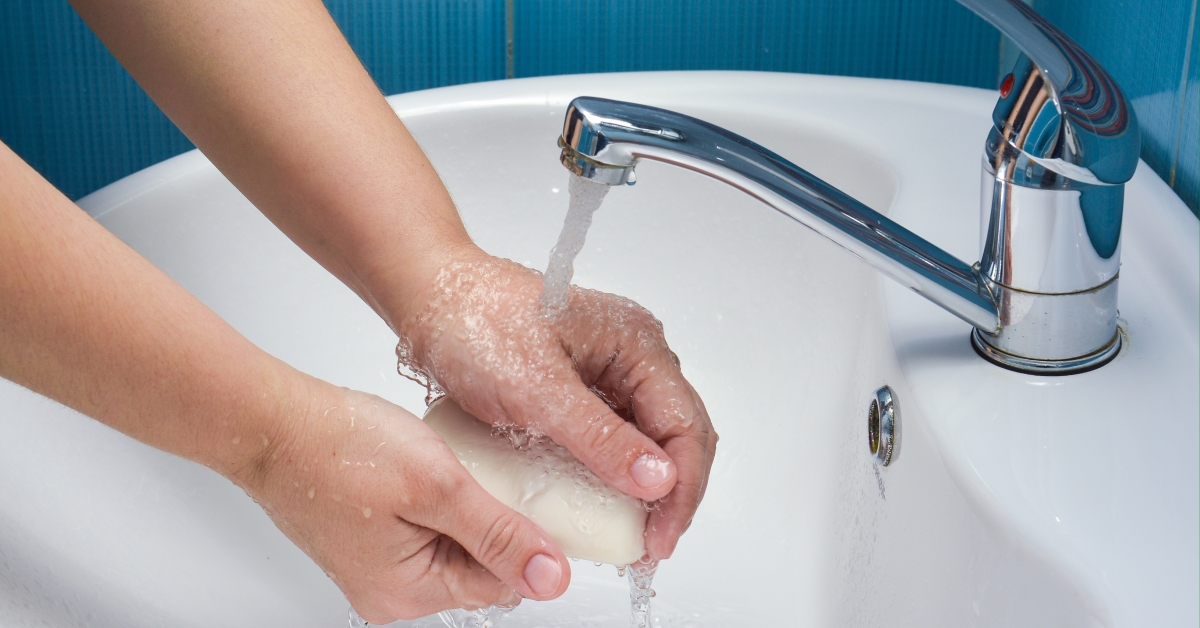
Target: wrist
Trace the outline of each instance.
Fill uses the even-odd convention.
[[[444,270],[459,262],[468,262],[490,257],[468,238],[458,240],[447,240],[416,249],[416,253],[402,257],[397,255],[391,263],[379,269],[368,281],[368,302],[398,336],[404,336],[409,330],[411,321],[421,313],[433,298],[439,284],[439,277]]]
[[[297,456],[295,445],[304,440],[303,430],[313,427],[313,408],[321,407],[322,399],[320,394],[321,382],[280,362],[277,369],[267,375],[245,403],[238,404],[230,430],[221,430],[221,437],[213,449],[215,454],[207,464],[252,495],[262,494],[274,480],[282,461]]]

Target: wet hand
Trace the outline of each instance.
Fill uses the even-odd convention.
[[[246,449],[254,453],[233,477],[267,512],[281,530],[327,572],[362,617],[374,625],[421,617],[451,608],[475,609],[495,604],[516,605],[522,597],[544,600],[560,596],[569,583],[569,567],[565,556],[537,525],[492,498],[471,476],[437,434],[412,414],[377,397],[339,388],[313,380],[307,406],[282,423],[278,432],[244,439]]]
[[[650,313],[627,298],[571,287],[567,310],[549,316],[541,306],[542,276],[522,266],[474,251],[443,267],[411,312],[391,318],[402,339],[397,353],[414,378],[445,391],[469,412],[493,425],[548,437],[565,447],[611,486],[655,505],[647,523],[646,548],[652,559],[668,558],[693,517],[704,492],[718,439],[701,400],[682,375],[678,359],[668,348],[661,325]]]

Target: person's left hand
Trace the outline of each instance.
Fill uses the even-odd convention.
[[[271,432],[240,439],[229,448],[250,454],[243,463],[225,472],[261,505],[278,527],[325,571],[364,619],[376,625],[425,616],[450,608],[476,609],[495,604],[516,605],[523,598],[546,600],[560,596],[569,585],[570,567],[565,555],[537,524],[496,500],[480,486],[436,432],[413,414],[376,397],[296,374],[297,386],[288,401],[293,410],[284,420],[273,422]]]

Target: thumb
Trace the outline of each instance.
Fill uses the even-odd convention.
[[[479,563],[499,579],[526,598],[544,600],[556,598],[566,590],[570,580],[570,570],[566,556],[540,527],[524,516],[500,502],[482,488],[455,459],[458,469],[445,492],[430,521],[413,521],[418,524],[433,529],[454,539]]]

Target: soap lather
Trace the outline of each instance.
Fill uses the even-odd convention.
[[[644,533],[648,512],[642,502],[607,485],[564,448],[546,438],[536,439],[519,448],[503,434],[493,434],[492,427],[463,410],[451,399],[443,398],[430,406],[424,419],[445,441],[475,479],[493,497],[536,522],[568,557],[620,566],[636,563],[645,553]]]

